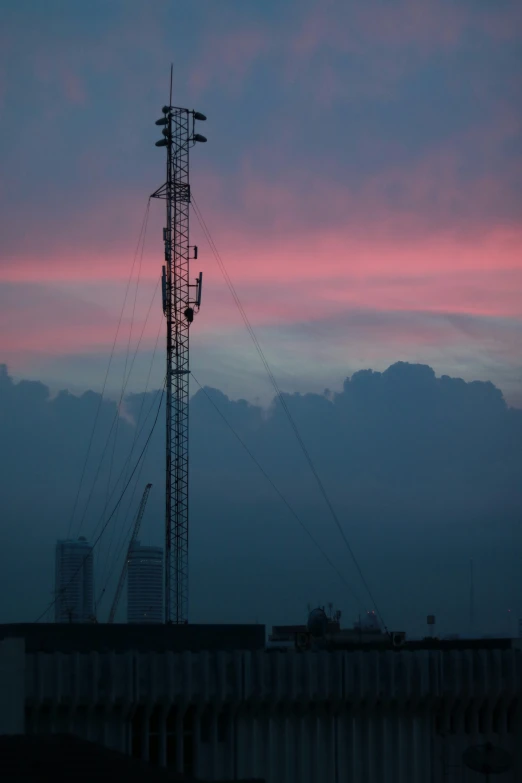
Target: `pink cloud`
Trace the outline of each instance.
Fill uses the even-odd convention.
[[[261,174],[263,157],[254,165],[247,160],[235,178],[210,172],[195,179],[194,193],[254,326],[282,329],[298,323],[322,324],[350,313],[367,313],[367,330],[382,328],[383,341],[388,327],[380,327],[375,314],[430,314],[440,324],[446,316],[472,316],[488,319],[522,319],[522,222],[509,214],[504,221],[494,216],[504,209],[522,173],[517,165],[495,177],[486,174],[466,184],[458,176],[459,159],[450,149],[441,149],[407,167],[390,166],[355,188],[310,177],[306,171],[284,170],[269,179]],[[119,283],[122,291],[132,264],[146,200],[130,190],[118,198],[107,192],[89,208],[72,212],[57,230],[45,220],[27,234],[20,214],[16,245],[0,259],[0,282],[62,284]],[[5,321],[15,316],[7,309],[2,314],[0,351],[25,352],[52,344],[54,353],[81,352],[112,344],[115,320],[80,302],[77,313],[46,298],[38,303],[38,331],[26,321]],[[242,328],[239,318],[193,215],[193,240],[201,246],[195,273],[204,270],[204,306],[195,332],[203,337],[215,331]],[[152,203],[141,277],[145,285],[157,280],[162,262],[162,205]],[[477,144],[485,156],[503,139],[510,138],[519,131],[519,118],[506,107],[490,125],[467,133],[467,143]],[[421,344],[442,339],[440,328],[425,319],[410,337]],[[121,296],[116,304],[108,302],[106,313],[117,313]],[[455,337],[454,326],[443,333]],[[147,331],[145,345],[150,344],[152,333]],[[24,285],[15,299],[20,302]]]
[[[327,266],[325,257],[315,256],[316,265],[306,264],[310,257],[296,256],[294,266],[287,265],[282,273],[281,267],[267,265],[268,253],[264,257],[250,256],[255,271],[251,274],[244,273],[240,278],[238,272],[241,261],[237,258],[237,266],[226,265],[252,322],[265,325],[315,321],[354,310],[393,312],[420,312],[444,315],[448,313],[490,318],[519,319],[522,323],[522,268],[486,266],[489,257],[485,248],[482,257],[477,257],[476,249],[470,249],[468,258],[473,267],[459,266],[459,256],[454,253],[448,257],[435,251],[421,269],[418,260],[418,254],[407,249],[415,266],[406,269],[401,265],[406,253],[399,247],[383,249],[380,253],[365,246],[359,254],[355,251],[350,262],[347,255],[335,258],[331,265]],[[240,319],[223,283],[211,269],[211,274],[206,273],[206,298],[204,312],[209,322],[225,326]]]
[[[439,154],[408,171],[391,168],[368,181],[358,191],[317,181],[313,190],[300,186],[299,176],[270,181],[260,179],[248,167],[237,182],[238,207],[223,200],[223,193],[232,186],[216,177],[198,183],[206,201],[201,206],[237,287],[274,286],[261,300],[268,314],[278,287],[311,286],[296,306],[323,301],[333,306],[378,306],[387,309],[431,309],[519,317],[521,297],[522,225],[488,219],[488,214],[501,197],[503,186],[487,178],[474,187],[475,211],[464,231],[458,223],[471,195],[454,176],[454,160],[450,154]],[[18,246],[0,262],[0,281],[125,281],[130,271],[144,208],[132,194],[117,200],[110,195],[90,210],[74,216],[63,225],[63,231],[46,234],[44,228],[27,235],[20,229]],[[163,216],[159,205],[152,205],[142,269],[143,281],[157,280],[162,262],[161,229]],[[194,240],[201,245],[198,268],[203,268],[206,281],[212,283],[220,277],[194,217]],[[207,201],[213,205],[208,214]]]
[[[55,356],[70,354],[78,355],[95,351],[105,352],[113,343],[117,330],[121,300],[116,307],[105,307],[82,298],[63,287],[57,289],[50,286],[37,286],[29,284],[15,283],[0,288],[0,359],[15,368],[29,357],[39,353]],[[132,290],[119,330],[117,350],[126,350],[129,335],[133,295]],[[146,350],[154,344],[158,326],[158,305],[145,329],[140,346],[140,350]],[[139,304],[132,330],[131,346],[136,346],[145,320],[145,307],[143,297]]]
[[[48,198],[57,205],[58,216],[55,223],[46,215],[41,217],[35,216],[34,230],[28,233],[25,215],[18,210],[12,216],[10,227],[16,241],[11,248],[5,248],[0,259],[0,280],[25,280],[37,282],[68,280],[121,280],[127,278],[138,247],[138,241],[147,206],[147,194],[142,193],[104,191],[87,206],[79,204],[70,209],[71,202],[66,194],[55,194],[50,185],[47,191]],[[150,249],[155,247],[154,240],[161,245],[161,227],[163,223],[163,213],[159,201],[153,201],[150,206],[144,252],[144,265],[146,269]],[[151,278],[157,274],[151,270]]]
[[[442,310],[444,301],[455,302],[457,289],[461,300],[469,309],[480,301],[482,313],[514,314],[522,281],[522,229],[499,226],[475,237],[456,237],[449,232],[428,234],[411,237],[373,236],[368,228],[366,236],[351,233],[350,229],[334,228],[325,231],[293,233],[285,239],[278,237],[275,249],[272,240],[238,233],[233,225],[216,238],[230,275],[237,286],[290,286],[309,285],[324,296],[336,298],[341,290],[353,298],[357,293],[381,286],[383,296],[393,297],[402,284],[412,307],[415,299],[425,305],[428,298],[437,297],[437,308]],[[19,258],[1,267],[0,280],[15,282],[37,280],[54,282],[126,281],[131,268],[133,247],[129,244],[129,253],[92,254],[79,249],[74,255],[60,253],[43,266],[40,258]],[[221,281],[220,273],[209,249],[201,243],[198,263],[192,267],[195,275],[202,267],[207,282]],[[161,264],[161,243],[156,241],[156,253],[150,248],[143,260],[142,281],[157,280]],[[210,226],[216,224],[207,217]]]
[[[476,270],[470,273],[438,269],[423,277],[405,275],[394,277],[367,277],[347,279],[328,289],[325,293],[325,298],[334,303],[341,302],[348,306],[372,306],[377,310],[434,313],[442,315],[449,313],[491,318],[510,318],[522,320],[522,304],[519,297],[522,287],[522,268],[508,270],[500,269]]]
[[[68,354],[79,354],[98,349],[105,351],[111,343],[110,335],[114,333],[115,327],[111,328],[108,324],[90,322],[86,319],[82,322],[68,318],[60,322],[49,323],[49,319],[39,330],[22,329],[6,338],[5,334],[0,340],[0,354],[9,365],[15,364],[24,354],[42,352],[52,355]],[[2,318],[2,325],[6,319]]]

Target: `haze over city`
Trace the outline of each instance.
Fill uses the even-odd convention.
[[[164,164],[154,123],[168,97],[169,66],[172,61],[175,103],[205,112],[208,142],[191,156],[192,192],[330,496],[388,625],[423,633],[427,613],[434,612],[445,631],[468,631],[469,559],[475,562],[476,626],[482,632],[507,632],[522,613],[519,559],[522,458],[522,182],[520,93],[522,9],[518,2],[411,0],[380,2],[145,2],[27,2],[0,4],[0,365],[0,465],[2,480],[1,621],[33,621],[52,597],[54,540],[70,531],[91,537],[132,443],[144,391],[144,411],[152,411],[164,378],[164,322],[158,284],[163,258],[163,205],[152,203],[143,244],[138,244],[149,195],[162,183]],[[300,622],[308,604],[334,602],[351,621],[368,604],[366,595],[281,408],[195,216],[190,227],[204,278],[202,307],[191,333],[191,369],[358,595],[358,605],[193,381],[191,387],[191,612],[195,621]],[[118,551],[146,480],[154,484],[144,527],[149,541],[162,544],[164,435],[160,419],[134,492],[99,545],[96,574],[102,614],[107,613]],[[89,507],[87,501],[121,389],[128,344],[132,355],[143,331],[121,412],[113,462],[106,456]],[[76,514],[71,518],[97,405],[117,332],[104,403]],[[129,291],[119,331],[118,322],[129,278]]]

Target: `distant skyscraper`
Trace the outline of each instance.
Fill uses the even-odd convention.
[[[92,546],[82,537],[77,540],[59,540],[56,545],[55,568],[55,622],[61,623],[74,622],[88,622],[94,620],[94,589],[93,566],[93,553]]]
[[[163,551],[161,547],[141,546],[139,541],[135,541],[130,548],[128,564],[127,587],[127,623],[161,623],[163,619]]]

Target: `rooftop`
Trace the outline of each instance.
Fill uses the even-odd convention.
[[[178,652],[189,651],[193,652],[223,650],[246,651],[263,650],[265,645],[265,626],[256,624],[247,625],[239,624],[193,624],[183,625],[67,623],[18,623],[13,624],[0,624],[0,640],[8,638],[25,638],[26,652],[102,652],[107,651],[124,652],[128,650],[134,650],[142,652]]]

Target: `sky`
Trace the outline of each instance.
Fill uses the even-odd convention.
[[[163,258],[161,202],[147,200],[164,180],[164,152],[154,146],[172,62],[174,103],[204,112],[207,142],[191,151],[192,192],[268,361],[284,393],[390,627],[424,630],[424,615],[434,612],[447,631],[466,630],[469,560],[476,562],[476,593],[482,631],[506,629],[508,606],[522,618],[519,577],[522,374],[522,5],[516,0],[323,0],[243,1],[133,0],[0,0],[0,470],[7,545],[0,550],[0,620],[34,619],[52,588],[55,537],[83,531],[92,539],[133,443],[142,399],[152,405],[164,375],[164,323],[158,287]],[[355,600],[205,400],[194,381],[191,408],[191,559],[193,620],[301,622],[308,603],[335,601],[350,622],[368,599]],[[191,330],[191,369],[349,582],[358,577],[320,497],[202,230],[193,215],[191,241],[200,247],[192,276],[203,270],[203,302]],[[162,543],[162,430],[158,428],[147,459],[97,554],[97,581],[103,614],[127,531],[145,481],[154,482],[146,531],[151,543]],[[106,393],[77,507],[75,499],[101,389]],[[107,436],[123,392],[117,438]]]
[[[0,358],[17,378],[43,379],[52,389],[101,390],[122,307],[123,317],[106,388],[118,394],[129,335],[132,350],[144,330],[127,388],[143,391],[162,319],[158,294],[146,318],[162,263],[162,203],[152,202],[143,250],[132,267],[148,197],[164,180],[164,152],[153,146],[158,134],[154,124],[166,100],[171,61],[175,102],[205,112],[208,143],[192,151],[192,191],[279,383],[289,392],[340,388],[344,377],[361,368],[383,369],[397,360],[428,362],[437,372],[495,382],[512,404],[522,406],[522,173],[521,140],[522,9],[518,1],[459,0],[285,1],[200,2],[72,1],[0,1]],[[201,249],[192,273],[204,275],[203,307],[192,330],[192,366],[200,382],[216,386],[231,396],[269,402],[271,389],[245,328],[195,217],[192,239]],[[159,380],[163,374],[162,333],[151,376]]]

